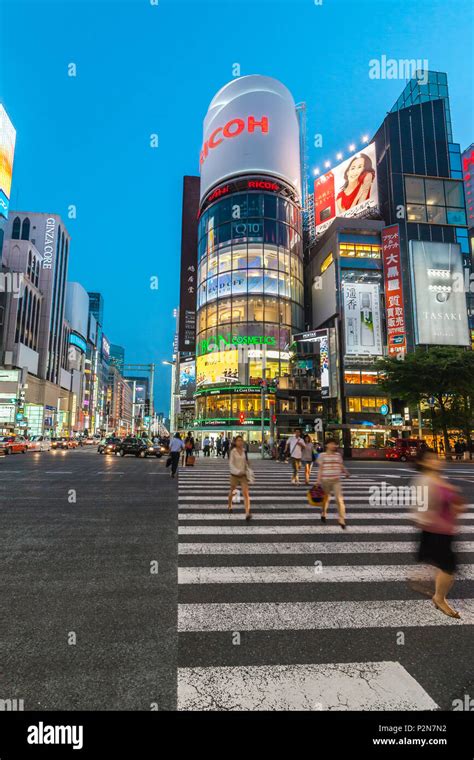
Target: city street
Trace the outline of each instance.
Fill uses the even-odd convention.
[[[80,450],[20,455],[0,458],[0,501],[2,508],[1,554],[5,592],[2,613],[5,649],[3,695],[24,700],[25,710],[140,710],[365,709],[453,709],[453,700],[474,694],[471,665],[474,653],[474,465],[462,462],[447,465],[451,479],[464,491],[470,509],[462,518],[458,549],[459,574],[450,597],[462,620],[449,619],[407,586],[406,578],[414,563],[414,532],[404,507],[370,506],[369,490],[374,484],[406,485],[412,473],[409,465],[359,461],[348,465],[353,478],[345,484],[348,530],[339,529],[332,506],[327,524],[322,526],[318,510],[307,506],[305,485],[291,486],[289,465],[252,459],[257,481],[251,489],[253,520],[245,524],[242,504],[236,504],[232,516],[227,515],[228,461],[199,458],[195,468],[180,471],[179,485],[170,479],[163,460],[97,455],[95,447]]]
[[[175,709],[176,630],[176,574],[177,486],[165,473],[164,460],[97,455],[96,446],[83,449],[11,456],[0,458],[1,558],[3,589],[2,617],[4,647],[2,697],[24,699],[24,710],[132,710]]]

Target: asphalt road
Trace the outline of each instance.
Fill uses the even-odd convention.
[[[98,455],[95,447],[80,450],[19,454],[0,458],[0,492],[1,520],[0,543],[2,587],[0,617],[2,622],[3,668],[0,697],[23,699],[25,710],[125,710],[176,709],[176,645],[177,589],[176,583],[177,483],[170,478],[162,460]]]
[[[92,449],[20,455],[0,458],[2,604],[0,611],[4,652],[0,699],[23,699],[25,710],[326,709],[452,709],[453,700],[474,694],[474,519],[474,465],[464,462],[447,465],[451,479],[463,489],[471,509],[462,521],[460,572],[451,596],[462,615],[462,622],[448,619],[406,586],[406,573],[415,563],[413,552],[414,533],[404,509],[370,506],[367,497],[373,484],[407,484],[412,474],[409,464],[357,462],[348,465],[354,477],[345,485],[348,527],[343,533],[332,518],[325,527],[306,505],[304,486],[290,486],[288,466],[254,460],[257,478],[252,491],[254,520],[247,526],[239,504],[229,518],[225,504],[228,476],[227,462],[199,459],[195,468],[182,471],[178,482],[170,478],[162,460],[100,456]]]

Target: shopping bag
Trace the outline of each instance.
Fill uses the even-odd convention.
[[[248,465],[246,467],[246,474],[247,480],[250,485],[254,484],[255,480],[255,474],[252,468]]]
[[[195,462],[195,456],[193,455],[189,455],[186,460],[185,463],[186,466],[194,466]]]
[[[317,507],[321,507],[324,499],[324,492],[321,486],[316,484],[311,487],[307,493],[307,498],[309,505]]]

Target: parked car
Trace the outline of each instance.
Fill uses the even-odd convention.
[[[128,454],[143,458],[147,456],[157,456],[154,445],[150,440],[132,436],[126,436],[117,447],[117,453],[122,457]]]
[[[387,441],[385,452],[385,459],[394,460],[403,462],[410,461],[414,461],[423,450],[430,450],[428,446],[423,440],[415,438],[398,438]]]
[[[41,435],[36,435],[29,439],[27,443],[28,451],[32,451],[36,452],[43,451],[51,451],[51,440]]]
[[[15,453],[21,453],[25,454],[28,448],[28,443],[24,437],[15,435],[16,436],[4,436],[0,438],[0,447],[7,455]]]
[[[110,453],[114,454],[117,452],[117,448],[122,442],[120,438],[116,437],[108,437],[103,439],[99,444],[97,450],[99,454],[108,454]]]

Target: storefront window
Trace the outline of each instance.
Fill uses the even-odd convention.
[[[407,215],[408,221],[417,222],[426,222],[426,207],[419,205],[407,205]]]
[[[344,382],[348,384],[360,384],[361,382],[361,375],[360,371],[345,371],[344,374]]]

